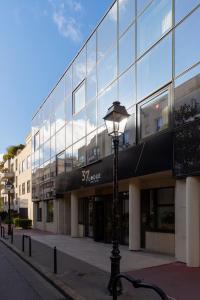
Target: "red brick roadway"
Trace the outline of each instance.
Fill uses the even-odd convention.
[[[164,265],[157,267],[153,267],[145,269],[129,272],[133,277],[137,278],[142,279],[147,282],[155,284],[162,288],[169,296],[177,300],[200,300],[200,268],[191,268],[182,263],[176,262],[170,264]]]

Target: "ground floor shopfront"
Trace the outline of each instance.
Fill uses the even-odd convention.
[[[121,244],[128,245],[130,250],[143,250],[173,255],[180,261],[185,262],[190,266],[200,266],[200,177],[189,177],[185,179],[175,180],[169,171],[162,172],[121,181],[119,182],[120,214],[120,230],[119,235]],[[85,237],[93,239],[98,242],[110,243],[112,234],[112,184],[105,185],[73,191],[65,194],[63,198],[54,200],[37,202],[34,203],[34,227],[52,232],[70,235],[73,237]]]

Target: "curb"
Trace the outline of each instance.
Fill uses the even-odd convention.
[[[20,251],[14,246],[4,240],[5,239],[0,238],[0,241],[8,248],[13,252],[19,257],[33,269],[38,273],[46,280],[51,284],[62,294],[66,297],[71,298],[71,300],[87,300],[87,299],[80,295],[74,290],[70,287],[65,284],[57,278],[57,276],[52,273],[51,273],[44,268],[46,267],[43,267],[40,265],[32,261],[32,258],[26,257],[22,255],[21,251]]]

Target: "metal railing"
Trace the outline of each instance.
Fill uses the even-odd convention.
[[[123,278],[128,281],[132,284],[134,288],[144,288],[152,290],[159,295],[162,300],[168,300],[170,299],[162,289],[155,285],[146,283],[141,281],[142,280],[136,279],[134,278],[129,275],[121,273],[117,275],[116,275],[113,281],[113,286],[112,284],[113,292],[113,300],[117,300],[118,296],[117,285],[118,280],[121,278]]]

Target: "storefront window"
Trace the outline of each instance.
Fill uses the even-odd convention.
[[[47,201],[46,202],[46,210],[47,214],[46,219],[47,222],[53,222],[54,214],[53,200],[49,200]]]
[[[137,55],[138,57],[143,53],[152,45],[171,28],[172,24],[172,1],[170,0],[156,0],[151,2],[151,4],[145,11],[138,19],[137,28]]]
[[[36,205],[37,217],[37,221],[40,222],[42,221],[42,202],[37,202]]]

